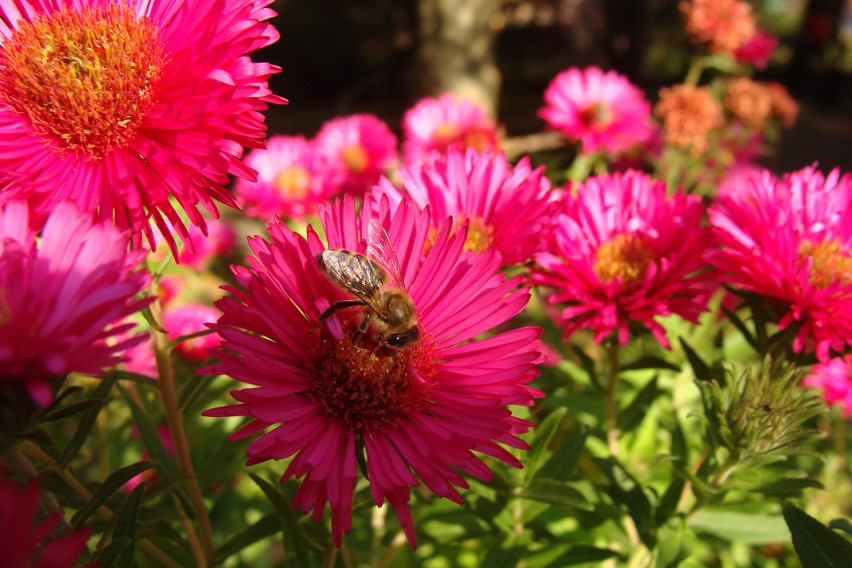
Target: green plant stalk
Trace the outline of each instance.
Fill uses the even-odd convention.
[[[608,339],[608,344],[606,348],[608,359],[608,371],[604,402],[605,404],[605,422],[606,440],[610,455],[613,459],[618,460],[619,449],[617,419],[617,409],[615,393],[617,384],[619,369],[619,356],[620,346],[618,341],[615,337]]]
[[[692,59],[690,66],[685,76],[683,83],[684,85],[697,86],[701,76],[704,66],[704,62],[703,57],[697,56]]]
[[[215,553],[212,536],[212,528],[191,459],[187,440],[180,411],[168,349],[168,339],[166,335],[152,327],[151,331],[159,379],[158,384],[169,429],[174,442],[175,452],[188,487],[190,497],[198,524],[200,542],[205,556],[196,560],[200,566],[209,566],[214,563]],[[160,304],[158,300],[150,306],[156,321],[161,321],[162,314]]]

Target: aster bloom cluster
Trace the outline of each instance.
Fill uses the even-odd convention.
[[[755,36],[757,29],[755,18],[750,4],[742,0],[685,0],[679,5],[686,18],[686,30],[693,40],[698,43],[705,44],[711,52],[732,54],[743,47]]]

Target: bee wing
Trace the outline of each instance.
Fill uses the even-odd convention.
[[[392,285],[402,289],[406,289],[402,278],[397,255],[388,235],[381,223],[376,219],[371,219],[368,228],[368,236],[367,257],[374,260],[386,268]]]
[[[317,258],[320,267],[332,282],[342,289],[348,291],[366,302],[370,305],[387,280],[387,274],[383,268],[363,255],[341,249],[328,249],[319,254]]]

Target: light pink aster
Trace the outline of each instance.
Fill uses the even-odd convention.
[[[509,405],[530,405],[541,393],[526,385],[537,375],[540,329],[527,327],[487,334],[526,307],[530,294],[517,277],[508,278],[499,272],[500,260],[496,252],[474,254],[463,250],[466,234],[445,223],[428,255],[422,253],[430,228],[429,215],[407,200],[392,212],[387,200],[356,212],[353,198],[321,207],[320,216],[329,247],[368,255],[368,242],[377,264],[387,274],[386,290],[406,290],[414,307],[419,338],[395,348],[379,340],[371,323],[364,333],[357,333],[366,313],[364,305],[340,310],[321,322],[319,317],[334,303],[355,298],[334,284],[319,267],[317,258],[327,247],[310,227],[305,240],[278,221],[269,226],[271,242],[258,237],[250,239],[249,268],[233,267],[239,287],[225,287],[232,294],[217,303],[223,314],[214,328],[223,337],[222,347],[214,352],[221,361],[207,370],[225,374],[251,386],[231,393],[239,404],[205,411],[208,416],[246,416],[252,420],[231,437],[237,439],[259,434],[248,448],[249,464],[292,458],[281,480],[303,477],[293,504],[319,521],[327,504],[330,508],[333,540],[338,545],[351,527],[353,493],[358,473],[356,455],[364,452],[371,493],[377,506],[389,501],[413,547],[416,538],[408,505],[410,489],[422,483],[437,495],[461,504],[457,489],[469,486],[462,473],[487,481],[493,474],[477,454],[486,454],[518,468],[522,463],[502,446],[529,448],[518,436],[530,428],[531,423],[512,416]]]
[[[635,86],[625,77],[613,71],[605,72],[596,66],[583,69],[571,68],[556,75],[544,92],[545,106],[538,112],[551,129],[559,130],[565,138],[581,143],[581,152],[586,154],[600,152],[608,154],[617,154],[648,142],[654,134],[654,127],[651,120],[651,108],[642,91]]]
[[[198,303],[187,303],[167,308],[163,314],[163,327],[167,330],[169,339],[173,341],[180,337],[194,334],[207,330],[207,323],[216,321],[221,313],[213,307]],[[210,357],[207,350],[220,345],[220,337],[215,333],[208,334],[186,339],[175,345],[174,351],[189,360],[196,362],[205,361]]]
[[[450,93],[446,93],[436,98],[430,97],[422,99],[404,113],[402,126],[403,130],[403,155],[406,163],[413,163],[425,159],[431,155],[443,152],[450,148],[466,148],[471,147],[482,152],[499,150],[500,144],[496,123],[484,108],[474,101],[462,98]]]
[[[393,204],[399,204],[407,194],[420,208],[430,207],[432,235],[436,235],[450,215],[457,225],[467,221],[468,230],[465,248],[477,252],[492,249],[502,253],[504,264],[523,263],[545,248],[545,234],[550,231],[557,204],[549,181],[544,175],[544,167],[532,169],[528,158],[524,157],[513,167],[503,154],[480,153],[472,149],[463,150],[453,148],[429,162],[415,163],[401,169],[402,189],[397,188],[385,177],[375,189],[377,195],[386,194]]]
[[[274,15],[267,0],[210,0],[202,3],[183,0],[18,0],[0,4],[0,190],[0,200],[27,199],[40,217],[47,215],[59,200],[73,199],[81,210],[96,212],[100,220],[112,220],[121,228],[130,228],[138,245],[143,235],[155,247],[154,226],[175,252],[173,231],[186,240],[188,231],[178,212],[183,209],[190,223],[205,229],[201,208],[218,217],[216,201],[235,207],[235,201],[226,188],[230,174],[252,180],[254,172],[240,161],[245,147],[261,147],[267,131],[262,113],[270,103],[285,102],[270,92],[267,81],[278,67],[251,61],[248,54],[277,40],[277,31],[266,21]]]
[[[709,243],[709,231],[701,226],[704,209],[700,197],[676,192],[670,196],[666,195],[666,184],[637,171],[628,172],[589,178],[576,186],[576,193],[566,190],[563,211],[558,215],[550,249],[537,255],[531,276],[532,283],[542,287],[547,303],[559,305],[559,317],[566,338],[579,329],[591,329],[598,342],[615,332],[622,346],[629,340],[631,323],[643,324],[665,348],[669,346],[664,330],[654,318],[676,314],[695,323],[716,286],[705,270],[706,265],[702,257]]]
[[[370,189],[379,179],[381,175],[396,165],[398,161],[397,148],[397,139],[384,121],[371,114],[362,113],[333,119],[326,122],[322,125],[314,140],[316,155],[326,185],[325,194],[334,195],[349,193],[360,196]]]
[[[60,521],[60,512],[54,512],[42,520],[37,520],[41,506],[41,490],[38,483],[33,481],[20,488],[11,480],[7,479],[2,467],[0,468],[0,550],[3,566],[10,568],[61,568],[79,565],[81,555],[85,552],[86,542],[89,531],[85,529],[78,530],[64,536],[49,538]]]
[[[246,158],[246,164],[259,172],[256,180],[237,180],[234,193],[247,215],[265,220],[280,216],[299,220],[316,213],[318,203],[324,198],[324,183],[315,158],[315,148],[313,143],[302,136],[277,135],[269,138],[266,148],[252,151]]]
[[[11,202],[0,210],[0,388],[22,386],[38,404],[44,404],[52,398],[52,380],[63,378],[71,371],[99,376],[102,369],[122,362],[124,351],[144,339],[144,335],[119,338],[135,324],[129,322],[117,323],[148,304],[150,300],[133,298],[150,282],[150,275],[143,269],[136,269],[145,256],[144,250],[127,251],[128,235],[105,222],[94,223],[69,203],[59,203],[47,220],[39,240],[28,226],[28,208],[23,202]]]
[[[753,176],[739,192],[726,192],[709,210],[709,218],[720,246],[708,255],[709,260],[724,272],[723,279],[737,288],[778,300],[781,308],[777,327],[797,326],[793,347],[796,352],[813,349],[821,362],[827,363],[832,351],[841,352],[852,343],[852,207],[852,176],[836,170],[825,176],[813,166],[776,179],[768,170],[761,177]]]
[[[803,385],[812,388],[822,390],[822,396],[829,405],[839,407],[844,417],[852,419],[852,371],[848,356],[832,358],[828,363],[814,365],[809,374],[803,379]]]

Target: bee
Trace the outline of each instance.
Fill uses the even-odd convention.
[[[406,290],[400,272],[397,258],[386,232],[377,220],[371,220],[369,226],[369,236],[366,256],[346,249],[327,249],[315,257],[320,269],[332,283],[357,298],[337,301],[322,313],[319,318],[322,322],[339,310],[357,306],[366,306],[363,318],[353,340],[357,341],[367,330],[372,322],[378,344],[398,348],[416,342],[420,336],[415,305]]]

